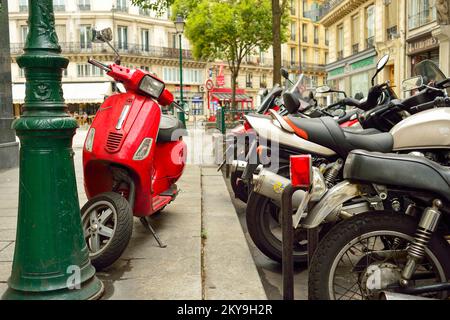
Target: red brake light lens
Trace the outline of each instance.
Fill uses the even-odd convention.
[[[244,122],[244,127],[246,131],[248,131],[252,130],[252,126],[250,124],[246,119]]]
[[[301,155],[297,156],[290,156],[290,168],[291,182],[294,187],[304,188],[308,188],[311,186],[312,174],[312,160],[311,155]]]

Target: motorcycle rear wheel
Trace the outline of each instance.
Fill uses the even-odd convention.
[[[418,224],[414,218],[402,214],[387,212],[371,212],[362,214],[338,224],[324,237],[315,253],[310,266],[309,277],[309,300],[353,300],[378,299],[374,296],[377,291],[370,291],[367,284],[370,279],[366,276],[371,274],[370,268],[382,267],[386,270],[392,270],[390,276],[397,275],[393,278],[389,278],[390,282],[397,283],[397,277],[401,272],[405,248],[413,240]],[[448,250],[448,244],[443,237],[434,233],[426,250],[426,257],[418,269],[430,273],[430,268],[434,273],[436,282],[446,282],[450,277],[450,256]],[[389,249],[387,256],[379,253]],[[350,277],[356,279],[356,283],[351,282]],[[395,245],[396,247],[385,248],[388,245]],[[448,294],[442,293],[445,297],[439,296],[439,298],[445,298]],[[338,270],[342,270],[342,275],[339,275]],[[384,279],[380,277],[380,284]],[[377,242],[377,236],[381,242]],[[372,245],[370,239],[374,239]],[[357,245],[363,245],[359,249]]]

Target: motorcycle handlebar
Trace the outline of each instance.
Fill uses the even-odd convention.
[[[437,108],[446,107],[450,107],[450,98],[446,97],[447,98],[442,97],[438,97],[433,101],[422,104],[416,106],[411,108],[411,110],[417,112],[415,113],[420,112],[431,109],[437,107]]]
[[[107,72],[110,72],[111,70],[111,69],[108,65],[104,64],[97,60],[90,58],[88,59],[88,63],[97,67]]]

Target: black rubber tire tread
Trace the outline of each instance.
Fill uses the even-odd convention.
[[[268,198],[262,195],[252,192],[247,203],[246,216],[247,229],[251,238],[258,249],[269,258],[277,262],[281,263],[282,259],[282,245],[280,240],[279,246],[275,246],[268,240],[266,238],[262,230],[260,222],[263,218],[263,214],[264,210],[262,209]],[[307,251],[303,252],[296,251],[298,252],[294,252],[294,264],[304,264],[307,260]]]
[[[101,270],[111,265],[118,260],[127,247],[132,235],[133,227],[133,213],[130,205],[127,199],[116,193],[112,192],[108,192],[99,195],[93,198],[86,203],[81,210],[82,219],[83,217],[84,219],[85,211],[96,202],[101,201],[107,201],[111,203],[116,210],[117,214],[116,229],[112,238],[106,249],[98,256],[91,256],[91,262],[97,271]]]
[[[382,230],[390,230],[413,236],[417,230],[418,220],[404,214],[382,211],[380,212],[370,212],[361,214],[353,218],[343,221],[332,228],[328,234],[324,237],[316,251],[311,262],[309,273],[308,288],[309,300],[330,300],[328,284],[328,278],[334,260],[343,247],[349,243],[354,239],[367,233]],[[449,246],[442,236],[434,233],[429,243],[428,247],[437,258],[442,265],[445,271],[448,280],[450,277],[450,263]]]

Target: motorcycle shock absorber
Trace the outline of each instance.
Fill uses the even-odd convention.
[[[326,183],[329,188],[333,187],[338,176],[344,164],[344,162],[342,159],[338,159],[335,163],[333,163],[330,169],[325,173],[324,178]]]
[[[433,201],[432,207],[425,209],[420,221],[413,241],[408,250],[408,257],[407,262],[403,270],[401,284],[403,286],[407,286],[409,281],[414,273],[418,264],[424,257],[426,248],[432,236],[438,225],[441,214],[439,209],[443,206],[441,200],[437,199]]]

